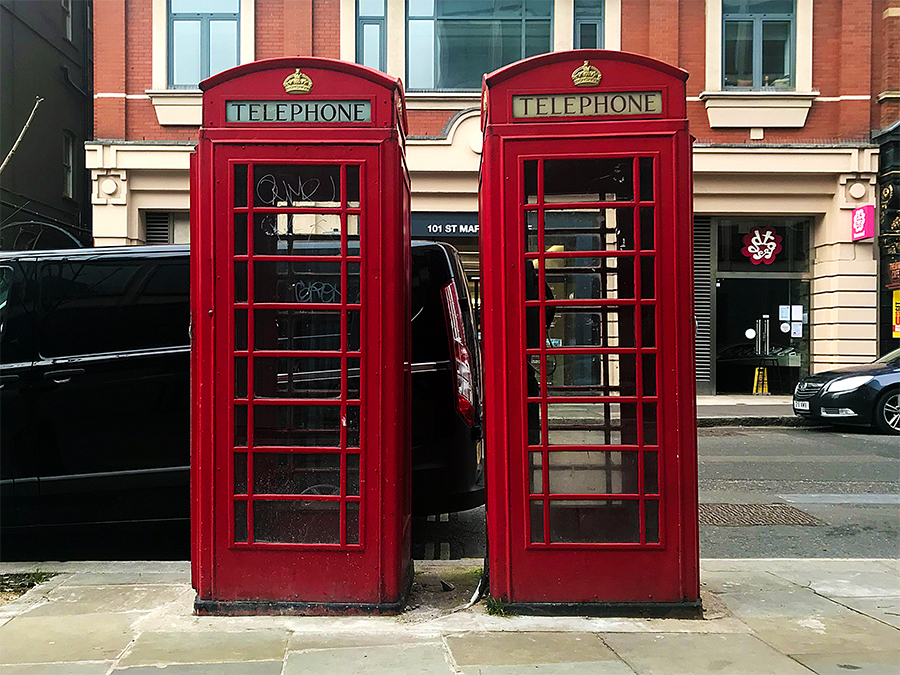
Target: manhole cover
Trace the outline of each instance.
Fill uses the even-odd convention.
[[[803,511],[787,504],[699,504],[699,521],[701,525],[720,526],[760,526],[783,525],[820,526],[826,524]]]

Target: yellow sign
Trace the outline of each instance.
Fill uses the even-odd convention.
[[[628,116],[662,114],[662,91],[646,91],[644,92],[607,92],[568,94],[533,95],[529,96],[519,95],[512,96],[513,118],[578,117],[597,117],[617,115],[624,115]]]
[[[893,327],[892,333],[892,337],[896,338],[900,338],[900,290],[894,290],[892,296],[892,315],[893,319],[892,323]]]

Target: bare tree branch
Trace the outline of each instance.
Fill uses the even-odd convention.
[[[1,173],[13,155],[25,134],[31,123],[37,109],[40,104],[44,99],[36,95],[36,100],[33,108],[15,143],[11,149],[0,167],[0,173]]]

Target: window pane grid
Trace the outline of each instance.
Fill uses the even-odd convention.
[[[793,0],[783,0],[779,2],[726,2],[723,8],[723,84],[725,88],[773,90],[793,89],[794,85],[794,58],[796,6]],[[771,9],[776,11],[754,11],[755,7],[761,10]]]

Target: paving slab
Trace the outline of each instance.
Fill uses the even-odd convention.
[[[6,665],[0,666],[0,675],[106,675],[113,663],[111,662],[77,663],[64,663],[21,665]]]
[[[502,666],[561,663],[606,662],[619,662],[617,657],[594,633],[514,633],[472,634],[448,636],[446,642],[456,664],[460,666]]]
[[[70,586],[123,585],[139,585],[143,586],[157,584],[169,585],[178,584],[190,584],[190,576],[180,572],[165,572],[128,571],[124,572],[89,572],[73,574],[65,580],[64,585]]]
[[[168,665],[163,667],[157,666],[151,666],[121,669],[117,669],[113,672],[125,675],[281,675],[284,663],[280,661],[264,661],[262,662],[223,663],[195,664],[182,664]]]
[[[889,651],[843,654],[814,654],[792,655],[794,659],[806,666],[818,675],[897,675],[900,671],[900,648],[893,651]]]
[[[821,595],[847,597],[879,597],[900,596],[900,576],[892,573],[878,570],[864,571],[840,570],[805,570],[801,571],[777,571],[772,573],[800,586],[810,588]]]
[[[768,571],[747,571],[721,570],[715,571],[703,570],[701,574],[701,587],[715,594],[732,593],[754,593],[766,591],[790,590],[796,585],[791,581]]]
[[[135,632],[133,626],[141,613],[109,613],[78,616],[48,616],[30,617],[26,615],[17,617],[0,627],[0,664],[41,663],[71,661],[97,661],[115,659],[131,642]]]
[[[305,675],[330,673],[336,675],[407,675],[413,673],[417,675],[454,675],[454,670],[449,661],[447,652],[441,644],[416,644],[401,646],[379,646],[359,648],[316,650],[289,654],[283,671],[284,675]]]
[[[155,586],[133,585],[116,585],[102,586],[62,585],[45,594],[45,601],[27,612],[27,616],[57,616],[138,611],[148,611],[162,607],[176,600],[183,591],[182,586],[165,585]]]
[[[468,666],[457,668],[462,675],[635,675],[635,671],[622,662],[615,662],[604,661],[600,662],[566,663],[537,664],[500,666]]]
[[[337,636],[332,633],[315,634],[311,633],[295,633],[290,635],[288,645],[288,652],[332,649],[338,646],[342,648],[363,648],[383,646],[398,646],[414,644],[429,644],[442,645],[441,636],[437,634],[418,634],[402,630],[389,633],[363,633]]]
[[[849,598],[835,597],[830,600],[873,618],[900,630],[900,598],[896,597],[878,598],[863,598],[855,597]]]
[[[810,675],[809,670],[751,635],[727,635],[659,634],[650,639],[646,636],[617,634],[613,635],[604,634],[600,636],[637,675],[697,675],[701,673],[715,673],[719,675]]]
[[[752,559],[702,558],[701,563],[701,573],[712,571],[748,571],[771,572],[786,572],[790,571],[809,572],[814,570],[823,571],[853,572],[881,571],[885,563],[890,564],[891,559],[859,559],[837,558],[780,558]]]
[[[187,664],[283,660],[289,633],[279,630],[247,630],[235,633],[213,632],[143,632],[119,662],[120,666]]]

